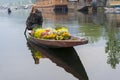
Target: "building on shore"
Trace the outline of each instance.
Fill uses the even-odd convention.
[[[66,7],[70,9],[77,9],[83,7],[81,6],[86,6],[90,4],[91,0],[86,0],[88,1],[82,0],[36,0],[36,5],[41,8],[56,8],[57,6],[57,10],[59,8]]]
[[[67,0],[36,0],[36,3],[35,3],[39,9],[40,8],[43,12],[44,10],[47,11],[60,11],[67,12],[68,11],[68,7],[67,4],[68,4]]]
[[[120,7],[120,0],[108,0],[107,5],[109,7]]]
[[[105,12],[108,13],[120,13],[120,0],[110,0],[107,2],[107,6],[105,8]]]
[[[36,3],[35,3],[38,7],[42,9],[42,10],[46,8],[48,10],[46,11],[58,10],[67,11],[67,9],[70,10],[78,10],[86,6],[91,7],[92,3],[93,0],[36,0]],[[97,6],[103,7],[106,6],[106,1],[108,0],[96,0]]]

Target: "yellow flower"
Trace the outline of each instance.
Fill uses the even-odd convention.
[[[51,33],[53,34],[48,34],[43,36],[43,39],[55,39],[56,35],[57,34],[55,34]]]
[[[36,38],[40,38],[41,37],[41,33],[45,32],[45,30],[43,29],[36,29],[34,33],[34,37]]]
[[[67,32],[64,32],[60,35],[65,36],[69,36],[71,35]]]
[[[62,36],[58,36],[57,34],[56,39],[57,40],[63,40],[65,38]]]

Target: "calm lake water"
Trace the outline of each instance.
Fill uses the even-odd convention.
[[[88,44],[76,46],[72,48],[68,48],[54,49],[39,47],[33,44],[29,44],[26,40],[26,39],[24,35],[25,26],[26,28],[25,22],[30,12],[30,10],[15,10],[9,15],[8,16],[7,11],[0,10],[0,33],[1,31],[0,38],[1,36],[0,45],[0,80],[120,80],[120,63],[119,65],[120,59],[120,14],[106,14],[102,12],[91,14],[93,13],[85,14],[78,12],[70,12],[67,14],[44,13],[43,14],[44,20],[43,27],[54,27],[54,25],[59,24],[67,26],[71,34],[74,35],[81,37],[85,37],[89,41]],[[39,57],[40,57],[39,61],[39,63],[37,59],[35,65],[35,61],[33,58],[36,52]]]

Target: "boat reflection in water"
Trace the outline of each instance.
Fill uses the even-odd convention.
[[[32,43],[28,42],[27,44],[32,53],[32,55],[35,61],[35,64],[39,64],[39,59],[42,58],[48,58],[53,62],[57,64],[58,66],[63,67],[66,71],[70,73],[76,77],[80,80],[88,80],[88,77],[83,65],[80,60],[79,57],[76,52],[74,48],[73,47],[63,48],[50,48],[46,47],[38,46]]]

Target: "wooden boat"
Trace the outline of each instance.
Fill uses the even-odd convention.
[[[83,38],[82,39],[78,37],[70,36],[72,37],[68,40],[52,40],[48,39],[50,40],[46,39],[38,39],[31,36],[30,35],[29,41],[36,44],[42,46],[40,45],[45,46],[56,48],[65,47],[71,47],[79,45],[87,44],[88,42],[89,41]]]

